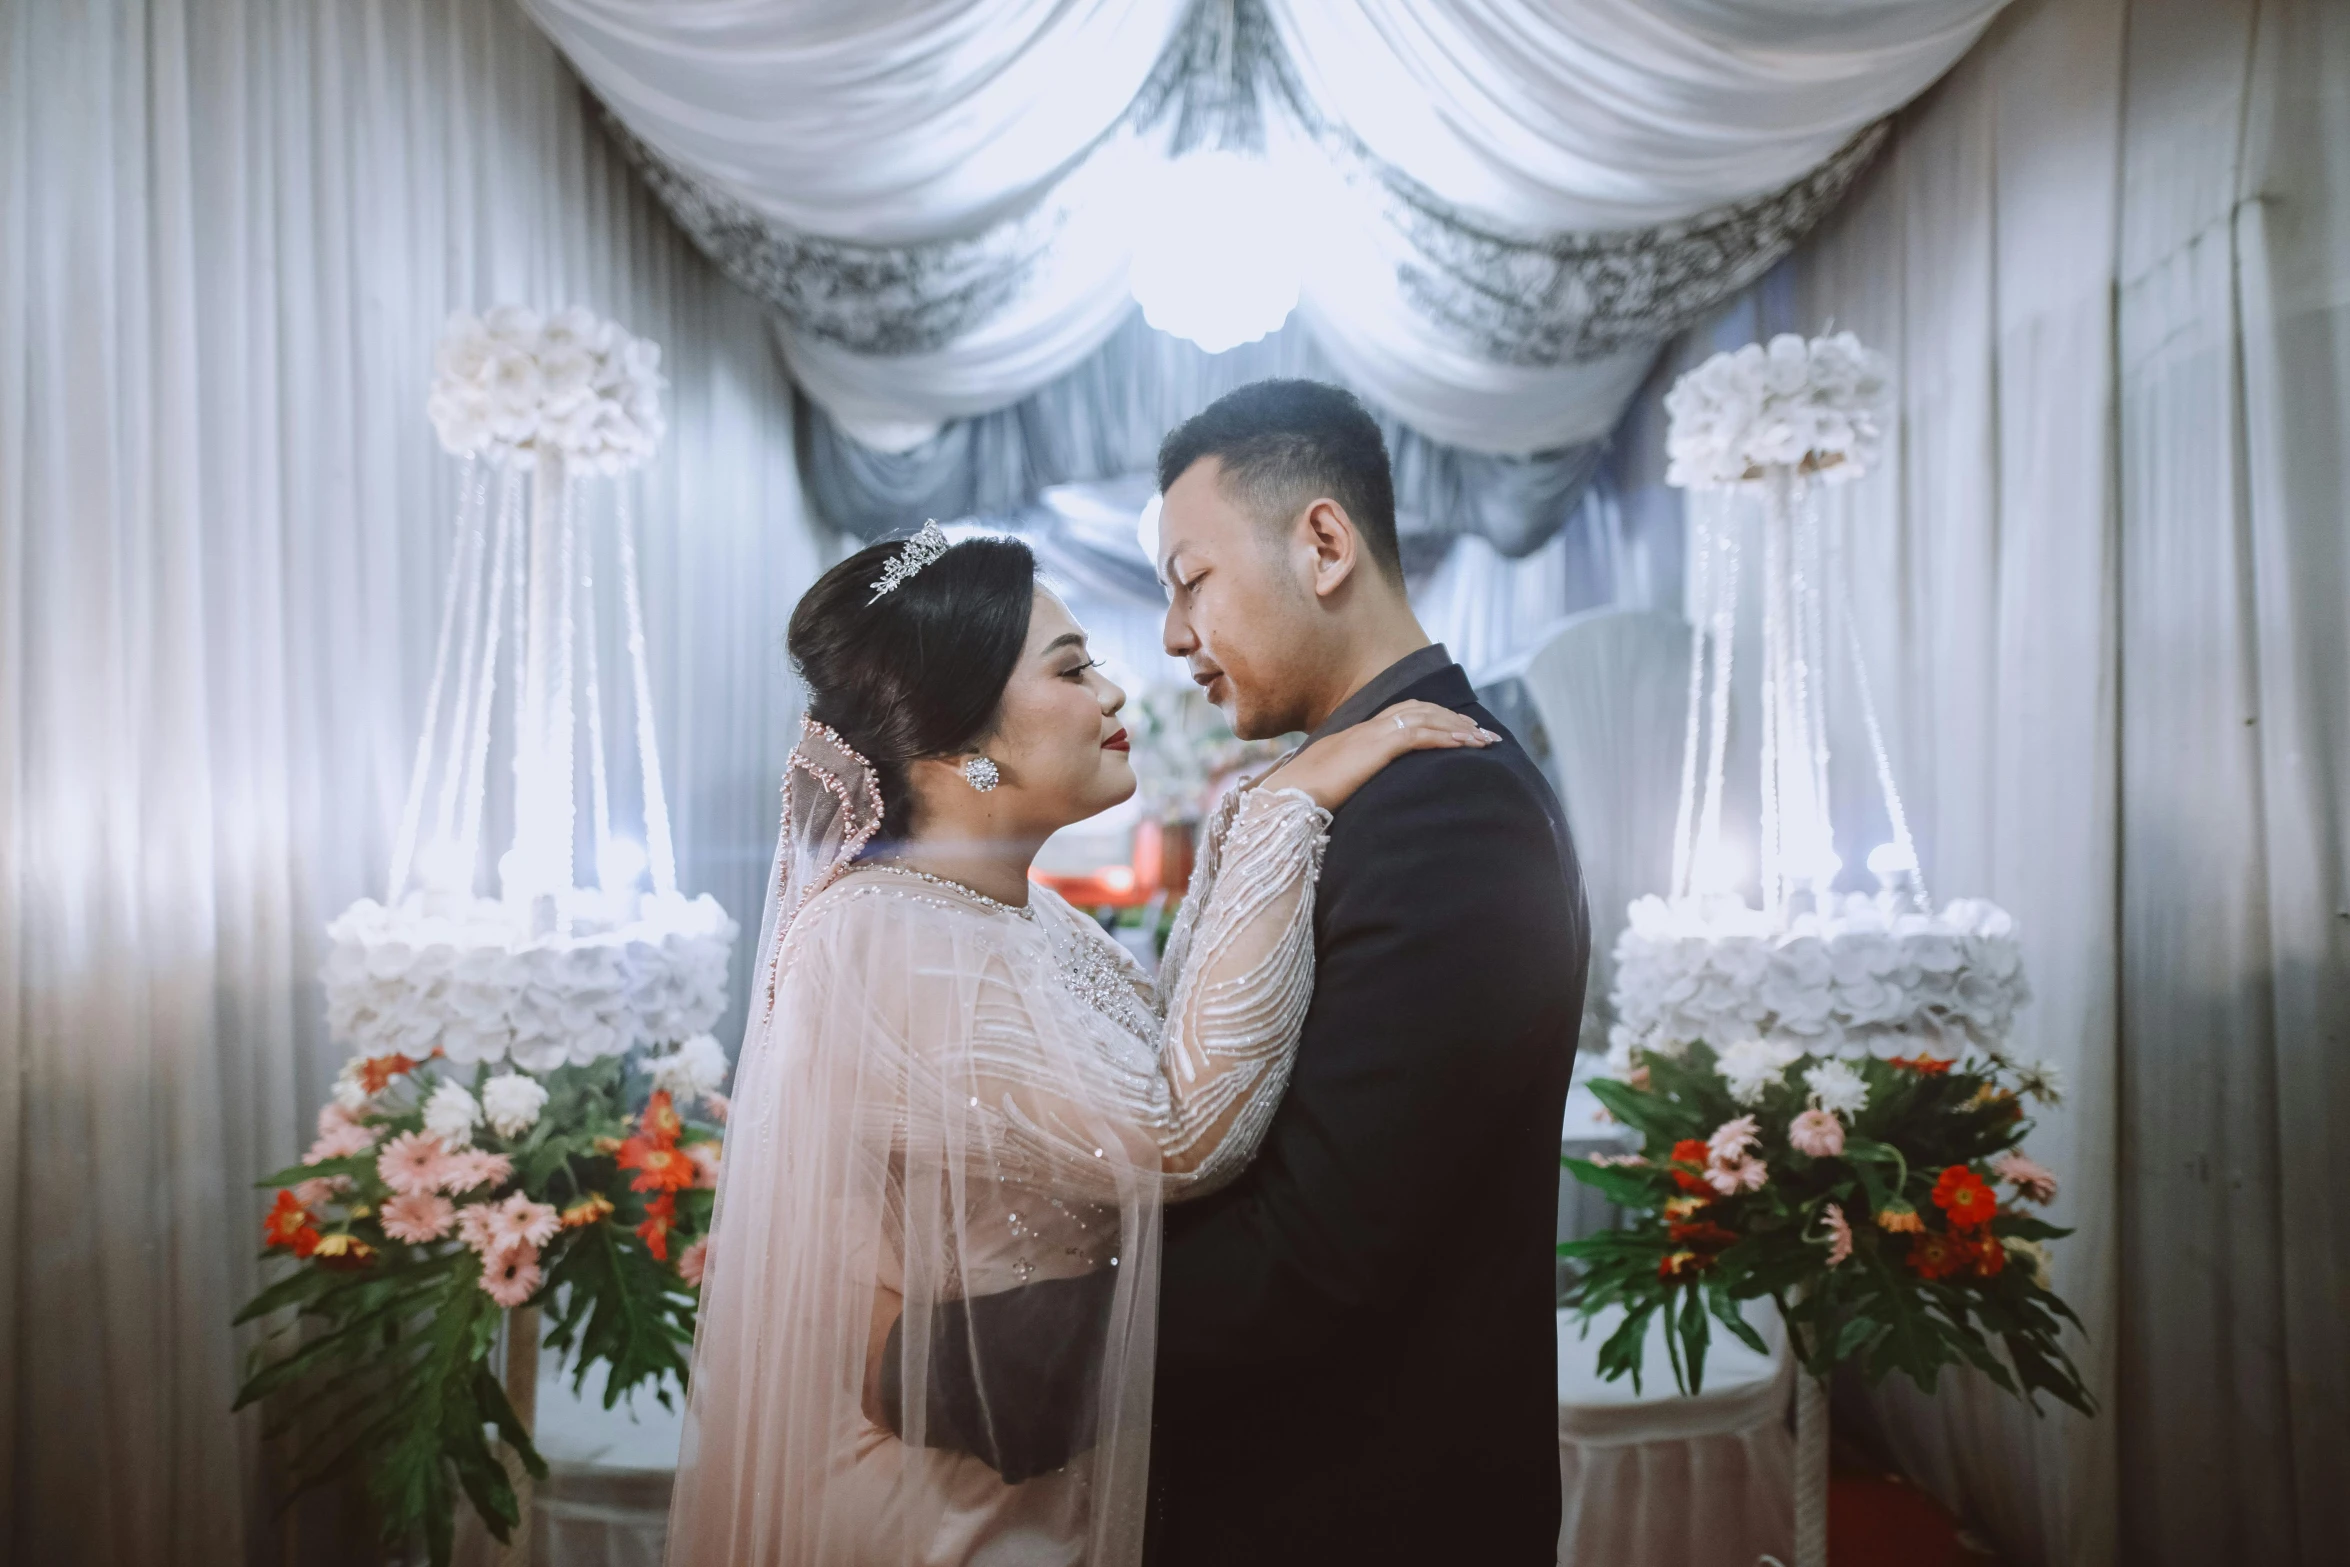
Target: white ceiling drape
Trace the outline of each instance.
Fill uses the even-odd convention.
[[[1343,378],[1407,426],[1478,453],[1525,455],[1593,439],[1611,428],[1661,342],[1771,264],[1838,198],[1874,146],[1869,129],[1963,54],[2004,0],[1004,0],[810,4],[797,0],[524,0],[612,112],[652,183],[706,250],[770,305],[785,354],[805,390],[851,434],[885,450],[911,449],[953,420],[1015,403],[1092,355],[1128,314],[1125,275],[1140,217],[1161,197],[1160,170],[1200,142],[1236,141],[1264,154],[1294,189],[1307,236],[1297,248],[1304,318]],[[1260,230],[1227,241],[1271,245]]]

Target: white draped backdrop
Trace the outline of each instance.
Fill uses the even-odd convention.
[[[2350,1222],[2326,1158],[2350,1114],[2350,844],[2350,615],[2350,13],[2335,0],[967,0],[0,0],[0,1347],[0,1557],[71,1564],[347,1559],[321,1522],[274,1523],[255,1424],[226,1416],[243,1346],[226,1322],[255,1280],[256,1174],[293,1158],[333,1066],[315,980],[323,920],[381,877],[419,715],[457,475],[420,416],[431,340],[453,307],[583,302],[665,345],[672,435],[640,491],[658,698],[686,881],[745,917],[758,906],[792,695],[778,644],[785,612],[830,546],[805,516],[794,450],[846,494],[994,493],[1039,478],[1028,423],[1102,389],[1095,445],[1119,458],[1137,415],[1116,374],[1159,361],[1130,317],[1113,186],[1254,91],[1269,148],[1313,146],[1353,192],[1274,360],[1329,365],[1418,443],[1399,450],[1471,504],[1473,477],[1571,508],[1592,465],[1574,445],[1616,431],[1611,482],[1583,503],[1584,526],[1637,545],[1608,568],[1619,596],[1669,604],[1651,377],[1628,425],[1617,417],[1665,343],[1793,245],[1793,255],[1669,358],[1767,331],[1848,325],[1896,359],[1902,423],[1881,471],[1834,495],[1931,885],[1996,898],[2022,921],[2035,990],[2022,1047],[2065,1065],[2073,1092],[2034,1150],[2067,1174],[2059,1284],[2085,1315],[2099,1419],[2038,1419],[1970,1378],[1845,1404],[2015,1563],[2324,1562],[2350,1530]],[[1466,541],[1430,586],[1441,614],[1510,600],[1485,539]],[[1693,234],[1734,263],[1627,301],[1608,288]],[[1558,578],[1555,542],[1515,587]],[[1898,109],[1872,166],[1866,127]]]
[[[257,1176],[297,1158],[336,1066],[317,983],[325,920],[384,876],[423,701],[460,465],[440,454],[422,414],[432,346],[447,312],[509,300],[586,304],[664,345],[672,433],[640,491],[649,632],[684,880],[755,924],[773,843],[774,786],[793,731],[780,625],[819,553],[799,515],[786,388],[752,303],[721,281],[600,138],[555,50],[508,5],[471,0],[88,4],[0,4],[0,1560],[34,1564],[296,1560],[270,1512],[255,1421],[227,1417],[245,1344],[227,1322],[258,1281]],[[350,1561],[342,1545],[314,1539],[305,1560]]]

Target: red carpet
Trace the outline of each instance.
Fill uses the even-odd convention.
[[[1995,1560],[1961,1542],[1957,1521],[1930,1496],[1898,1478],[1855,1467],[1837,1466],[1830,1479],[1829,1556],[1832,1567],[1986,1567]]]

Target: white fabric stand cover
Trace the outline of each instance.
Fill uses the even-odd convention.
[[[1562,1567],[1751,1567],[1762,1553],[1789,1557],[1793,1538],[1793,1439],[1788,1419],[1795,1369],[1777,1313],[1767,1306],[1748,1315],[1773,1352],[1763,1357],[1715,1327],[1700,1394],[1685,1397],[1676,1392],[1659,1320],[1651,1322],[1643,1362],[1643,1391],[1636,1393],[1629,1379],[1604,1382],[1596,1370],[1598,1350],[1622,1319],[1611,1309],[1594,1317],[1585,1336],[1579,1315],[1563,1308],[1558,1315],[1558,1368],[1563,1509],[1558,1559]]]

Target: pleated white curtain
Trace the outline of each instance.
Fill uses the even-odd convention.
[[[1301,311],[1338,373],[1373,402],[1423,435],[1482,454],[1527,455],[1605,436],[1666,338],[1763,268],[1816,211],[1731,212],[1800,181],[1950,67],[2005,0],[988,0],[522,0],[649,152],[691,226],[776,306],[776,330],[801,386],[859,440],[893,451],[919,446],[941,423],[1014,404],[1094,354],[1132,309],[1124,285],[1139,214],[1160,200],[1168,137],[1126,112],[1181,49],[1195,71],[1241,77],[1266,112],[1267,151],[1307,219]],[[1560,349],[1523,340],[1596,314],[1611,317],[1603,341]],[[1270,81],[1292,71],[1304,103],[1292,115]],[[1651,231],[1699,218],[1706,235]]]
[[[1896,359],[1902,432],[1881,472],[1830,496],[1849,537],[1858,611],[1881,692],[1896,695],[1895,754],[1935,895],[1987,894],[2017,915],[2036,997],[2019,1022],[2017,1049],[2062,1064],[2071,1086],[2064,1111],[2043,1115],[2032,1152],[2065,1174],[2058,1283],[2090,1327],[2079,1353],[2104,1411],[2039,1418],[1971,1375],[1927,1399],[1889,1381],[1875,1408],[1904,1464],[2019,1563],[2334,1562],[2350,1534],[2350,1208],[2332,1200],[2331,1148],[2350,1119],[2350,853],[2344,823],[2350,803],[2350,555],[2343,519],[2350,419],[2350,12],[2321,0],[2019,0],[1961,65],[1902,117],[1880,166],[1756,300],[1760,330],[1849,327]],[[1867,798],[1866,754],[1846,746],[1847,798]]]
[[[243,1348],[228,1319],[257,1281],[256,1177],[297,1157],[335,1066],[317,983],[323,920],[382,880],[419,719],[460,468],[438,452],[422,411],[432,345],[448,311],[506,301],[589,305],[664,345],[672,434],[639,493],[652,662],[685,882],[755,922],[793,704],[780,647],[782,616],[816,564],[792,472],[788,397],[754,305],[719,279],[600,140],[568,68],[506,0],[157,0],[56,4],[0,5],[0,1151],[0,1560],[51,1565],[304,1560],[272,1515],[255,1419],[228,1415]]]

